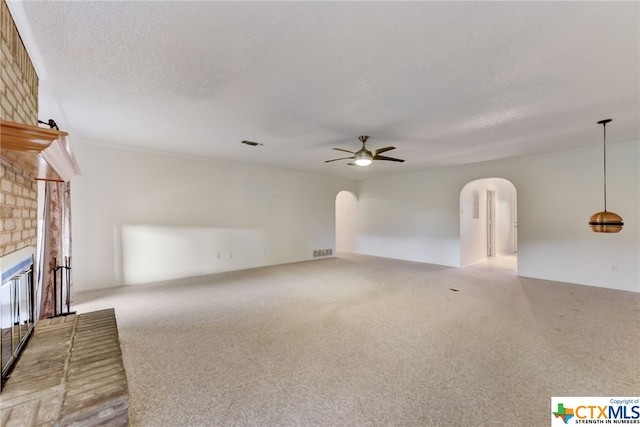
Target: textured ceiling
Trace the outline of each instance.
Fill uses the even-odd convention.
[[[440,167],[601,146],[603,130],[595,122],[605,118],[615,119],[607,128],[608,143],[640,140],[640,2],[44,2],[32,1],[9,4],[41,77],[41,119],[53,118],[75,139],[188,154],[308,172],[360,179]],[[406,163],[376,162],[366,168],[346,166],[346,161],[324,164],[324,160],[343,156],[331,147],[359,150],[358,135],[369,135],[368,149],[391,145],[398,148],[385,154],[406,159]],[[254,148],[239,143],[245,139],[265,144]]]

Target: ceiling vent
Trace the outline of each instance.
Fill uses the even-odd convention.
[[[264,145],[264,144],[252,141],[244,140],[243,139],[242,144],[248,145],[253,147],[260,146]]]

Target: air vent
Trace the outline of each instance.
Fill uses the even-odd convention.
[[[252,141],[244,140],[243,139],[242,144],[248,145],[254,147],[258,146],[262,146],[264,144]]]
[[[322,250],[313,250],[313,257],[321,257],[332,256],[333,254],[333,249],[324,249]]]

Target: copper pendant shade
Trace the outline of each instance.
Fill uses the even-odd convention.
[[[606,208],[606,124],[612,121],[611,119],[606,119],[598,122],[598,124],[603,124],[604,142],[603,146],[604,170],[604,210],[596,213],[591,216],[589,224],[593,232],[613,233],[617,233],[621,231],[624,225],[622,217],[613,212],[608,212]]]

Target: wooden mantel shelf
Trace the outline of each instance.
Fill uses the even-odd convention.
[[[80,172],[71,147],[66,138],[69,133],[1,120],[0,121],[0,129],[1,133],[0,144],[0,158],[38,180],[61,181],[69,181]]]

